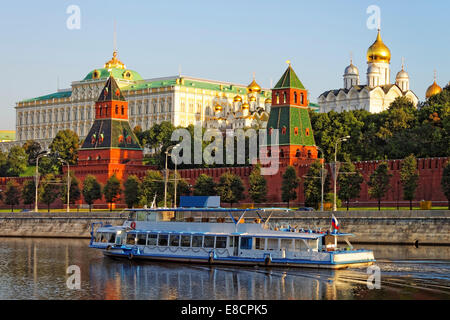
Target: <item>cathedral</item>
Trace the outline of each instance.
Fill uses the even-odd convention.
[[[327,112],[332,111],[339,112],[353,110],[363,109],[373,113],[378,113],[388,109],[389,105],[398,97],[408,97],[416,107],[419,100],[415,93],[410,90],[410,81],[409,76],[402,63],[402,69],[396,74],[395,83],[391,83],[390,74],[390,66],[391,54],[389,48],[383,43],[379,29],[376,40],[367,50],[367,62],[368,66],[366,76],[367,84],[360,84],[360,77],[358,68],[350,60],[350,65],[345,68],[343,79],[343,88],[325,91],[318,98],[318,103],[320,106],[320,112]]]

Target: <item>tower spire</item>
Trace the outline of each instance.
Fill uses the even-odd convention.
[[[114,18],[114,22],[113,37],[113,51],[117,53],[117,32],[116,28],[117,28],[116,20]]]

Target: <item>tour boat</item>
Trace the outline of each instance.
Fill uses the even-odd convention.
[[[344,268],[369,266],[375,262],[372,250],[354,249],[348,240],[352,234],[331,231],[307,230],[292,228],[291,226],[277,227],[269,223],[271,215],[279,209],[247,209],[181,207],[175,208],[128,209],[128,219],[120,226],[104,225],[100,223],[92,225],[90,247],[101,250],[108,257],[171,262],[286,267],[305,267],[339,269]],[[342,248],[338,248],[338,238],[342,238],[348,246]],[[263,218],[262,213],[270,213],[269,217]],[[250,213],[254,214],[252,218],[246,218]]]

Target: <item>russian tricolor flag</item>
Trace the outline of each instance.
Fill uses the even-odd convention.
[[[334,215],[333,213],[332,215],[332,227],[337,230],[339,229],[339,223],[335,216]]]

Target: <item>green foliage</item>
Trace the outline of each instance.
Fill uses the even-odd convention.
[[[346,202],[347,212],[349,209],[349,202],[351,199],[358,198],[360,194],[361,189],[361,185],[364,179],[361,173],[356,170],[354,165],[350,162],[345,162],[347,163],[342,163],[338,176],[338,182],[339,188],[338,193],[338,197]]]
[[[262,203],[266,201],[267,199],[267,182],[265,178],[261,174],[261,169],[260,165],[256,165],[250,174],[249,179],[249,188],[248,192],[250,197],[254,203]]]
[[[148,170],[141,184],[140,200],[140,204],[143,205],[151,206],[152,202],[156,194],[156,202],[159,206],[163,202],[164,198],[164,180],[162,174],[158,171],[152,170]]]
[[[316,160],[309,168],[308,172],[303,182],[304,190],[305,202],[305,206],[309,207],[318,208],[320,207],[322,193],[321,178],[321,173],[322,165],[320,160]],[[324,185],[324,195],[329,191],[330,187],[330,177],[328,174],[328,170],[324,174],[325,178]]]
[[[368,192],[370,197],[378,200],[378,208],[380,211],[381,205],[381,200],[386,194],[390,187],[389,181],[392,176],[393,175],[389,173],[388,164],[384,162],[379,164],[375,171],[371,174],[368,184],[369,188]]]
[[[24,185],[23,185],[21,197],[22,197],[23,204],[32,206],[30,205],[35,202],[35,194],[36,186],[34,178],[33,180],[29,180],[25,181]]]
[[[100,184],[97,180],[95,176],[91,175],[87,175],[83,183],[83,187],[82,192],[84,200],[89,206],[89,210],[91,210],[92,204],[97,200],[101,199],[102,197],[102,188]]]
[[[14,212],[14,206],[19,204],[20,202],[20,194],[21,194],[19,185],[11,180],[9,180],[6,187],[4,203],[11,206],[11,211]]]
[[[61,173],[62,171],[62,164],[61,162],[54,153],[51,153],[47,156],[40,157],[38,163],[39,168],[38,169],[40,174],[44,175],[49,174],[53,174],[57,175]]]
[[[17,177],[21,174],[26,171],[28,163],[28,157],[25,151],[22,147],[18,146],[15,146],[10,149],[6,161],[7,171],[7,175],[13,177]]]
[[[403,200],[410,200],[410,210],[412,210],[412,200],[414,199],[416,190],[418,186],[419,174],[417,170],[417,163],[416,159],[413,155],[409,155],[411,156],[406,157],[402,163],[400,173],[400,180],[402,185],[403,191]]]
[[[79,142],[79,138],[77,134],[73,131],[68,129],[59,131],[53,140],[49,147],[51,153],[55,154],[59,157],[69,162],[70,165],[75,165],[77,162],[78,156]]]
[[[234,174],[226,172],[220,176],[219,182],[216,189],[217,190],[217,194],[221,197],[221,201],[226,203],[230,203],[231,206],[241,200],[245,198],[244,191],[244,185],[240,177]]]
[[[297,189],[301,180],[300,179],[297,175],[295,168],[291,166],[288,166],[282,177],[282,184],[281,188],[282,192],[282,200],[283,202],[287,202],[289,208],[289,202],[293,200],[297,199]]]
[[[178,171],[176,176],[177,182],[176,186],[177,192],[177,194],[176,192],[177,198],[176,203],[179,204],[179,202],[180,196],[185,195],[189,195],[190,193],[190,189],[189,185],[186,180],[182,179]],[[175,188],[175,181],[174,183],[175,176],[172,172],[169,176],[168,188],[167,195],[168,199],[168,203],[173,206],[173,201],[175,196],[174,192]]]
[[[212,196],[216,195],[216,185],[212,177],[209,176],[205,174],[200,174],[197,179],[195,183],[193,192],[194,196]]]
[[[134,175],[130,175],[124,183],[124,189],[123,191],[126,203],[128,208],[133,208],[134,206],[139,204],[140,196],[140,181],[138,177]]]
[[[36,159],[38,155],[41,151],[42,150],[41,145],[37,142],[33,140],[28,140],[24,143],[23,148],[28,156],[28,165],[30,165],[31,166],[36,164]]]
[[[448,200],[448,208],[450,211],[450,162],[447,162],[447,163],[444,168],[441,180],[441,184],[442,188],[444,194]]]
[[[328,193],[326,193],[324,198],[326,199],[323,201],[330,203],[334,203],[334,193],[332,192]],[[336,200],[336,204],[337,208],[343,207],[342,206],[342,201],[337,195]]]
[[[122,191],[120,182],[118,178],[117,178],[115,174],[113,174],[107,181],[103,189],[103,194],[105,198],[106,202],[110,204],[110,210],[112,210],[112,203],[116,203],[120,199],[121,191]]]
[[[60,196],[61,188],[61,181],[56,179],[53,174],[46,174],[41,180],[39,184],[39,198],[41,202],[47,204],[48,212],[50,212],[50,207],[53,202]]]
[[[70,178],[70,182],[69,197],[70,204],[75,204],[75,202],[79,200],[81,197],[80,181],[77,179],[72,171],[70,171],[69,178]],[[61,192],[61,199],[66,205],[67,201],[67,173],[66,173],[63,178]]]

